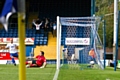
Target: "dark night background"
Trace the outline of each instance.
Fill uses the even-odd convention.
[[[91,0],[26,0],[26,4],[30,3],[29,4],[29,9],[34,8],[37,6],[37,9],[39,6],[38,15],[40,17],[45,17],[56,18],[56,16],[60,16],[65,17],[63,16],[68,17],[77,17],[90,16],[91,14]],[[3,4],[5,0],[0,0],[0,13],[1,13],[3,5]],[[36,4],[38,5],[35,5]],[[29,15],[29,12],[28,13]]]
[[[40,6],[39,4],[40,8],[39,13],[40,15],[53,16],[66,16],[67,17],[68,16],[75,17],[90,16],[91,14],[91,0],[40,0]]]

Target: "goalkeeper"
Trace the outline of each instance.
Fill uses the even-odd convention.
[[[36,56],[34,60],[30,61],[26,61],[26,66],[27,68],[32,67],[36,67],[45,68],[47,63],[46,64],[46,60],[44,56],[44,52],[42,51],[40,51],[40,54]]]

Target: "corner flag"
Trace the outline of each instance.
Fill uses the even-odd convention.
[[[2,11],[0,15],[0,21],[3,25],[6,31],[8,30],[8,21],[10,16],[17,11],[17,0],[5,0],[5,3],[3,3],[4,5],[2,9]]]

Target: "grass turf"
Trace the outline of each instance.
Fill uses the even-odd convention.
[[[95,69],[84,69],[80,70],[76,69],[66,69],[62,68],[59,73],[58,80],[120,80],[120,70],[114,71],[114,69],[109,67],[108,66],[105,70]]]
[[[55,65],[47,65],[47,67],[43,69],[37,68],[27,68],[26,71],[26,77],[27,79],[25,80],[52,80],[54,76],[56,70]],[[0,80],[19,80],[18,77],[19,77],[18,70],[18,66],[8,65],[0,65]]]
[[[78,69],[61,68],[59,73],[58,80],[120,80],[120,70],[117,70],[116,73],[113,69],[113,68],[108,67],[104,70],[92,69],[88,69],[84,68],[81,70],[77,68]],[[52,80],[54,76],[56,70],[55,65],[47,65],[47,67],[43,69],[37,68],[27,68],[26,71],[26,77],[27,79],[25,80]],[[8,65],[0,65],[0,80],[18,80],[18,66]]]

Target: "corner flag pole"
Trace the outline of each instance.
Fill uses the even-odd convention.
[[[19,43],[19,63],[20,61],[19,68],[19,80],[26,80],[26,73],[25,60],[25,41],[24,43],[25,37],[25,0],[17,0],[18,8],[18,29]]]

